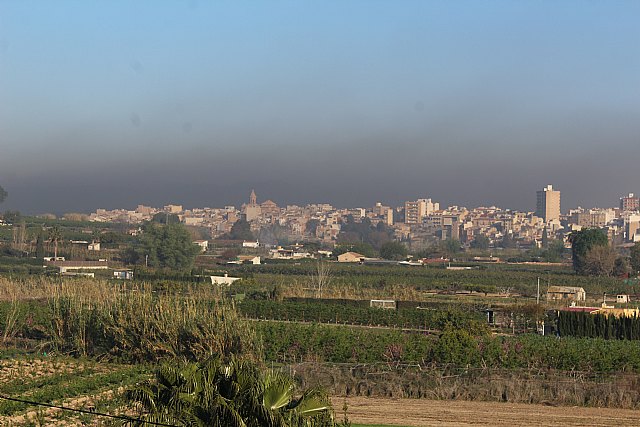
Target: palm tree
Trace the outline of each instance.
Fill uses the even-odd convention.
[[[58,243],[59,241],[62,237],[59,227],[55,225],[50,229],[49,234],[49,241],[54,243],[54,259],[57,260],[58,250]]]
[[[148,422],[155,422],[181,426],[280,427],[328,427],[334,425],[330,403],[325,395],[316,389],[307,390],[298,398],[294,397],[295,386],[292,378],[281,373],[272,371],[261,372],[254,364],[234,359],[224,364],[219,358],[215,357],[203,363],[187,363],[180,366],[164,365],[157,371],[155,379],[136,386],[126,392],[126,397],[140,412],[138,421],[128,424],[141,426]]]

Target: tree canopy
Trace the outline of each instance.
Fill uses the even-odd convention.
[[[156,225],[153,223],[144,224],[142,235],[135,250],[137,262],[142,262],[146,259],[149,266],[154,267],[182,270],[190,268],[199,252],[199,248],[193,244],[190,234],[183,224],[172,224],[161,226]]]
[[[383,244],[380,250],[380,256],[385,259],[392,260],[402,260],[406,258],[408,253],[407,247],[403,244],[399,242],[394,241],[390,241]]]
[[[489,249],[490,241],[488,237],[482,234],[481,234],[474,236],[474,240],[470,243],[470,247],[474,249],[486,250]]]
[[[8,194],[2,186],[0,186],[0,203],[1,203],[5,200],[8,195]]]
[[[179,219],[178,215],[171,213],[164,212],[160,212],[158,213],[157,213],[153,216],[151,221],[155,223],[162,224],[175,224],[180,223],[180,219]]]
[[[341,226],[340,232],[338,236],[338,242],[342,244],[354,244],[359,242],[368,244],[376,250],[380,250],[383,244],[393,240],[393,230],[382,222],[380,222],[374,227],[369,218],[363,218],[361,222],[356,222],[352,215],[349,215]]]
[[[630,259],[631,269],[633,270],[634,274],[638,274],[639,271],[640,273],[640,242],[636,242],[630,251]]]
[[[572,245],[572,257],[574,270],[579,274],[587,275],[590,274],[588,263],[598,258],[596,255],[605,255],[602,251],[595,253],[591,260],[587,259],[587,255],[595,246],[608,246],[608,238],[605,232],[598,228],[587,228],[582,230],[573,232],[569,235],[569,239]]]
[[[233,224],[229,234],[230,239],[235,240],[244,240],[251,241],[256,239],[251,231],[249,222],[241,218]]]

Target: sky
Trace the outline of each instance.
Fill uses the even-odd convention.
[[[331,203],[340,207],[367,207],[379,201],[390,206],[428,196],[444,205],[497,206],[522,210],[535,210],[535,192],[550,183],[562,192],[562,211],[578,206],[617,206],[619,196],[640,190],[640,1],[465,0],[184,1],[0,0],[0,185],[10,194],[0,210],[16,209],[26,213],[91,212],[98,208],[134,208],[139,204],[160,206],[171,203],[192,207],[240,205],[254,188],[260,201],[270,199],[279,204]]]

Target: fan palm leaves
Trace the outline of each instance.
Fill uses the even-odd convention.
[[[141,425],[151,421],[180,426],[280,427],[334,426],[331,407],[327,398],[321,391],[314,389],[305,391],[300,397],[295,398],[295,385],[292,378],[279,372],[270,371],[262,372],[252,363],[236,359],[224,363],[217,357],[202,363],[187,363],[179,365],[164,365],[157,371],[155,379],[139,385],[127,391],[126,396],[140,412],[139,421],[128,424]]]

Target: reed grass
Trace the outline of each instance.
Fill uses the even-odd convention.
[[[250,324],[239,317],[233,305],[224,300],[220,292],[202,286],[166,288],[160,293],[149,283],[132,284],[82,278],[44,278],[40,277],[19,280],[0,278],[0,299],[10,303],[2,337],[14,334],[16,329],[25,325],[17,325],[15,313],[25,300],[42,300],[42,310],[47,311],[47,340],[41,344],[44,350],[81,356],[92,356],[134,361],[154,361],[168,356],[194,360],[214,354],[239,354],[261,360],[262,351],[259,339]]]

